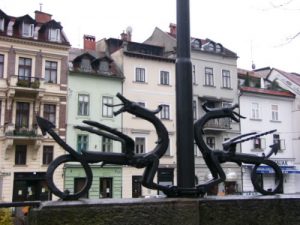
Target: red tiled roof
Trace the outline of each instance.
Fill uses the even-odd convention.
[[[245,86],[240,88],[240,90],[243,92],[247,92],[260,94],[271,95],[283,97],[286,97],[295,98],[295,95],[292,93],[288,91],[283,91],[273,90],[258,88],[252,87],[247,87]]]

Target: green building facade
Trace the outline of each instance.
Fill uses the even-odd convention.
[[[104,104],[116,104],[120,103],[116,96],[117,92],[122,93],[122,88],[123,76],[113,60],[101,52],[89,49],[71,49],[69,55],[68,93],[67,120],[67,133],[66,138],[67,142],[70,146],[78,151],[115,152],[121,152],[121,144],[106,138],[74,128],[75,125],[87,126],[81,121],[86,120],[91,120],[99,122],[113,128],[120,130],[122,129],[121,124],[121,115],[114,117],[112,108]],[[92,198],[122,198],[122,166],[105,165],[103,168],[100,163],[91,164],[93,175],[93,184],[89,191],[88,195],[83,197]],[[64,167],[64,189],[72,193],[78,192],[83,186],[85,182],[85,173],[79,163],[73,162],[67,162]],[[94,40],[92,36],[85,36],[90,43]]]

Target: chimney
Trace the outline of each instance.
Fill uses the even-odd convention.
[[[119,35],[121,36],[121,40],[126,41],[130,41],[129,38],[129,37],[128,33],[125,33],[124,31]]]
[[[170,34],[174,36],[176,36],[177,31],[176,26],[177,28],[176,24],[172,23],[171,22],[169,26],[170,30]]]
[[[35,11],[35,19],[37,23],[44,23],[48,22],[52,19],[52,15],[51,14],[45,13],[41,11]]]
[[[84,35],[83,40],[84,38],[84,50],[96,50],[96,45],[95,36],[89,35]]]

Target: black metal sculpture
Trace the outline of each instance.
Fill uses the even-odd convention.
[[[223,108],[218,108],[210,109],[204,103],[202,106],[206,114],[197,121],[194,125],[194,133],[195,141],[200,150],[207,165],[213,177],[213,179],[204,184],[199,185],[198,188],[202,189],[206,192],[210,188],[226,180],[226,176],[221,166],[222,163],[229,162],[237,163],[240,167],[243,164],[252,164],[253,166],[251,177],[252,184],[257,191],[265,195],[270,195],[282,192],[283,176],[280,167],[274,162],[268,158],[273,154],[277,154],[279,145],[275,143],[270,146],[271,150],[267,155],[258,156],[254,154],[237,153],[236,148],[237,144],[269,134],[277,131],[275,130],[271,130],[266,132],[260,133],[253,132],[241,135],[223,142],[223,150],[212,150],[205,142],[203,138],[204,133],[203,130],[205,123],[212,119],[221,118],[229,118],[237,122],[240,122],[240,118],[245,118],[233,110],[239,106],[235,105],[231,107]],[[266,165],[270,167],[274,170],[275,178],[275,188],[273,189],[264,190],[257,178],[258,175],[257,170],[260,165]]]
[[[160,158],[164,155],[167,150],[169,143],[168,131],[160,120],[154,115],[161,111],[161,105],[154,111],[149,110],[127,99],[118,92],[117,96],[123,103],[116,105],[106,105],[110,107],[122,106],[119,110],[113,113],[116,116],[122,112],[127,112],[150,122],[155,128],[158,138],[156,147],[151,152],[140,154],[135,154],[134,149],[135,145],[134,141],[130,137],[115,129],[94,121],[83,121],[87,126],[75,126],[75,128],[85,131],[117,141],[121,142],[122,149],[122,153],[87,151],[77,152],[62,140],[53,130],[54,126],[51,122],[40,117],[37,117],[37,122],[42,131],[43,135],[47,133],[63,148],[69,153],[58,157],[49,165],[46,176],[49,188],[53,193],[62,199],[67,200],[72,200],[77,199],[86,194],[89,190],[91,186],[93,177],[89,164],[101,162],[103,164],[127,165],[139,168],[146,168],[142,177],[142,185],[150,189],[160,190],[170,197],[185,196],[203,196],[211,187],[220,183],[226,180],[226,176],[221,166],[222,163],[229,162],[235,162],[242,167],[242,163],[254,165],[251,176],[252,182],[256,190],[265,195],[279,193],[282,187],[283,179],[280,167],[274,162],[268,159],[273,153],[277,153],[279,146],[275,144],[271,146],[271,152],[267,155],[259,156],[251,154],[236,153],[236,144],[247,141],[276,131],[273,130],[262,133],[252,133],[244,134],[229,140],[223,143],[223,151],[219,150],[211,150],[207,145],[203,139],[203,128],[206,122],[212,119],[228,117],[237,122],[242,116],[233,111],[238,105],[228,108],[210,109],[203,105],[206,114],[197,121],[194,125],[194,138],[213,177],[211,181],[191,188],[172,186],[166,186],[155,183],[154,178],[158,168]],[[71,161],[75,161],[80,163],[85,171],[86,175],[86,182],[82,189],[78,192],[72,194],[66,191],[62,191],[58,189],[53,180],[54,171],[62,164]],[[264,190],[257,181],[257,168],[262,164],[267,165],[274,169],[277,183],[276,188],[272,190]]]
[[[143,154],[135,154],[134,151],[135,143],[130,137],[117,130],[96,122],[94,121],[84,121],[82,122],[90,126],[75,126],[75,128],[93,133],[97,135],[103,136],[122,143],[122,153],[83,151],[80,153],[76,151],[67,144],[53,131],[54,125],[48,121],[40,117],[37,117],[37,122],[42,131],[43,135],[47,133],[63,148],[69,153],[58,157],[49,165],[46,176],[49,188],[53,193],[62,199],[67,200],[77,199],[86,194],[91,186],[93,177],[89,163],[96,163],[101,162],[104,164],[129,165],[138,168],[145,168],[145,169],[142,179],[142,185],[150,189],[155,189],[167,192],[170,188],[170,187],[157,184],[153,181],[159,165],[159,160],[167,150],[169,143],[169,139],[168,132],[162,122],[155,116],[162,109],[160,105],[157,110],[151,111],[143,107],[138,104],[127,99],[118,92],[117,97],[121,100],[122,104],[116,105],[107,105],[111,107],[122,106],[118,111],[114,112],[115,116],[123,112],[127,112],[148,121],[154,125],[158,138],[157,145],[153,150]],[[79,192],[72,194],[68,192],[64,192],[58,189],[53,180],[53,175],[56,168],[63,163],[72,161],[80,162],[84,169],[86,174],[86,181],[84,187]]]

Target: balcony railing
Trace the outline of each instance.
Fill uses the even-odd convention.
[[[12,136],[29,137],[34,137],[38,136],[38,130],[36,125],[33,125],[32,128],[26,128],[24,127],[20,128],[13,126],[15,125],[10,124],[5,126],[5,136]]]
[[[220,118],[218,119],[213,119],[207,122],[204,127],[206,128],[213,129],[231,129],[231,123],[229,118]]]
[[[40,87],[40,78],[35,77],[19,76],[18,75],[18,79],[16,85],[16,86],[21,87],[27,87],[37,89]]]

